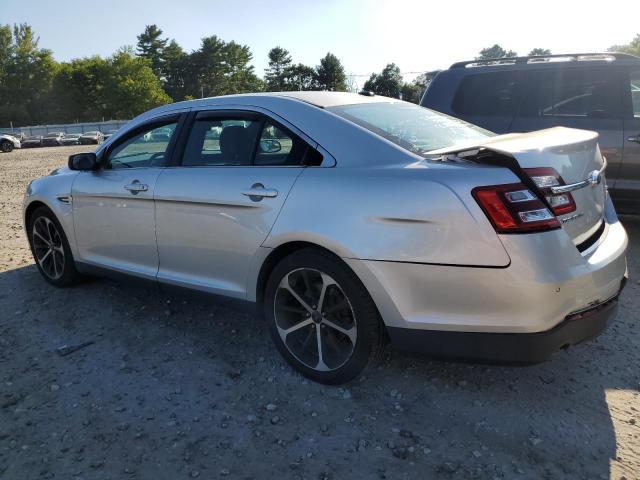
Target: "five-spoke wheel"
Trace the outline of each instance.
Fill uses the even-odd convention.
[[[63,229],[52,211],[44,206],[36,208],[30,215],[27,226],[29,240],[36,265],[43,276],[48,282],[56,286],[69,286],[80,281],[80,276],[76,269],[70,248]]]
[[[264,308],[274,342],[287,361],[308,377],[320,382],[334,384],[346,382],[361,372],[379,347],[380,325],[377,310],[363,285],[351,270],[338,258],[322,250],[306,249],[295,252],[281,261],[274,269],[267,284]]]
[[[65,260],[64,249],[62,243],[62,238],[55,224],[47,216],[42,216],[37,218],[33,224],[32,233],[32,242],[35,258],[38,263],[45,274],[53,280],[57,280],[63,276]]]

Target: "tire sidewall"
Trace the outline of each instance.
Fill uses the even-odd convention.
[[[1,149],[3,153],[10,153],[13,149],[13,144],[7,140],[4,140],[0,145],[0,149]]]
[[[51,284],[59,287],[68,286],[76,282],[78,278],[78,273],[76,269],[72,253],[64,230],[53,212],[48,208],[43,206],[36,209],[30,216],[28,226],[28,240],[33,257],[37,268],[46,281]],[[63,275],[57,279],[50,278],[42,268],[36,257],[33,242],[33,230],[36,220],[44,216],[54,223],[61,237],[64,255]]]
[[[315,381],[326,384],[339,384],[347,382],[355,377],[363,370],[374,355],[379,342],[380,324],[377,310],[363,285],[354,273],[340,260],[322,252],[311,250],[301,250],[282,260],[272,271],[265,290],[263,309],[264,317],[267,321],[270,334],[274,343],[286,361],[305,376]],[[332,277],[339,285],[351,305],[356,322],[357,334],[356,344],[351,357],[346,363],[337,369],[329,372],[322,372],[314,370],[298,360],[288,349],[280,337],[275,320],[274,306],[275,296],[281,280],[287,273],[300,268],[306,268],[318,270]]]

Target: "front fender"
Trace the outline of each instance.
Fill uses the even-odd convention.
[[[70,245],[74,258],[78,259],[76,246],[71,199],[71,189],[74,181],[78,173],[65,169],[60,169],[53,172],[51,175],[33,180],[28,186],[23,203],[23,223],[26,234],[27,226],[27,214],[33,206],[37,203],[43,204],[53,211],[61,225]]]

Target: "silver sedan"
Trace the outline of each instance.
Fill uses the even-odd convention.
[[[57,286],[70,286],[87,274],[124,274],[166,286],[184,287],[249,303],[265,318],[277,349],[294,368],[320,383],[342,383],[358,375],[388,338],[396,348],[455,358],[532,363],[547,359],[554,351],[597,335],[615,315],[618,296],[626,280],[627,237],[604,187],[606,162],[600,153],[596,133],[563,128],[499,136],[453,118],[402,101],[347,93],[299,92],[229,96],[166,105],[137,117],[93,152],[71,155],[68,166],[30,183],[24,202],[24,223],[36,264],[46,281]]]

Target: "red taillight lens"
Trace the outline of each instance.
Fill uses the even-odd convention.
[[[525,171],[536,185],[545,195],[545,197],[552,209],[554,214],[558,216],[570,213],[576,210],[576,205],[572,195],[568,193],[556,195],[551,194],[550,187],[562,185],[566,185],[564,181],[557,171],[553,168],[549,167],[542,167],[540,168],[526,168]]]
[[[560,224],[552,212],[544,205],[542,201],[521,183],[501,185],[474,188],[471,193],[487,216],[498,233],[523,233],[550,230],[559,228]]]

